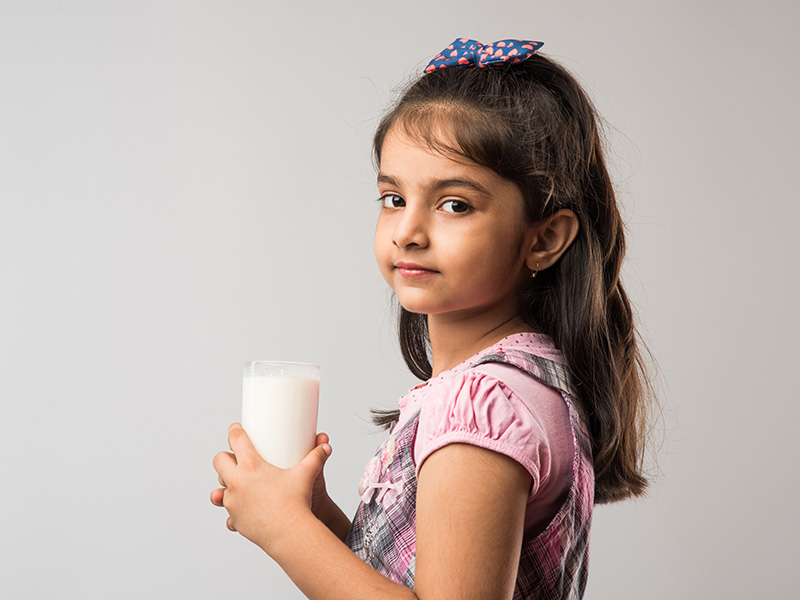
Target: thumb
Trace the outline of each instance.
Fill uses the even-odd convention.
[[[310,452],[306,456],[298,465],[302,470],[306,471],[312,480],[316,478],[322,470],[328,458],[332,452],[332,448],[329,443],[324,443],[317,446]]]

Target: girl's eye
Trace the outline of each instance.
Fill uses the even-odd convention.
[[[385,208],[397,208],[405,206],[405,201],[399,196],[395,194],[385,194],[379,199]]]
[[[469,205],[462,201],[456,200],[448,200],[443,203],[441,208],[446,212],[455,213],[463,213],[468,212],[471,208]]]

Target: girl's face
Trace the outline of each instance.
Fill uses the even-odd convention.
[[[465,317],[497,310],[517,315],[518,289],[531,272],[525,265],[527,228],[523,214],[523,199],[518,187],[488,168],[464,160],[459,161],[436,152],[410,138],[399,127],[393,127],[386,136],[382,148],[378,186],[382,204],[375,234],[375,254],[383,276],[394,291],[403,307],[410,312],[434,315],[447,313]]]

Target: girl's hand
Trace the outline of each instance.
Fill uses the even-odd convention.
[[[237,531],[269,553],[269,549],[276,541],[292,533],[292,525],[299,516],[310,511],[315,491],[327,497],[321,475],[323,467],[332,450],[326,439],[318,445],[297,465],[289,469],[281,469],[263,460],[257,453],[241,425],[235,422],[229,429],[228,439],[231,452],[220,452],[214,458],[213,464],[223,487],[212,492],[211,501],[216,505],[225,507],[229,514],[226,526],[233,531]]]
[[[345,540],[351,526],[350,520],[335,503],[330,497],[327,492],[324,475],[324,470],[320,470],[313,487],[312,496],[311,507],[313,515],[324,524],[341,540]],[[329,445],[329,439],[328,435],[324,433],[317,434],[316,445]]]
[[[324,476],[324,469],[321,469],[314,482],[311,501],[311,507],[313,514],[322,520],[321,515],[328,507],[328,505],[331,501],[329,495],[328,497]],[[315,447],[325,444],[329,445],[329,436],[325,433],[320,433],[316,435]]]

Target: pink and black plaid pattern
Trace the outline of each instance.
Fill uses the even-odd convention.
[[[582,598],[588,576],[588,551],[594,492],[594,477],[588,433],[573,403],[568,371],[562,364],[516,349],[500,350],[486,355],[467,368],[488,362],[499,362],[516,366],[543,383],[560,391],[569,409],[575,446],[573,465],[573,479],[567,499],[549,526],[535,538],[523,538],[519,568],[513,600],[573,600]],[[387,467],[380,469],[379,482],[386,493],[372,495],[369,501],[360,503],[346,542],[355,553],[385,576],[412,589],[414,585],[415,555],[416,478],[412,452],[419,416],[418,412],[390,433],[390,438],[381,445],[376,456],[381,457]],[[388,462],[387,448],[391,449]]]
[[[376,457],[383,457],[394,439],[395,449],[392,461],[381,475],[380,481],[398,486],[397,493],[374,494],[369,503],[361,502],[345,543],[360,557],[379,572],[396,582],[413,589],[415,568],[415,527],[417,482],[413,454],[413,441],[416,433],[419,415],[418,411],[405,424],[395,429],[379,448]]]

